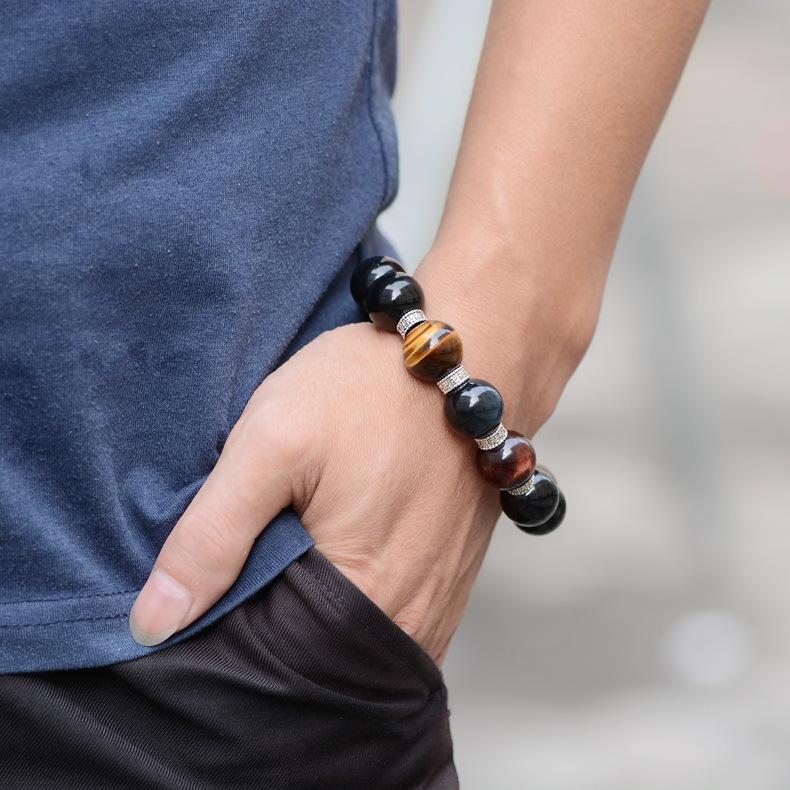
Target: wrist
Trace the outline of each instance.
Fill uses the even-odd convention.
[[[476,443],[475,465],[482,478],[499,492],[498,497],[502,510],[521,531],[533,535],[544,535],[554,531],[565,520],[566,500],[553,475],[544,468],[537,465],[535,449],[522,431],[533,432],[538,423],[533,413],[529,425],[524,418],[521,431],[506,425],[504,393],[488,382],[470,377],[464,365],[463,342],[459,331],[444,322],[426,315],[425,293],[415,277],[406,273],[398,261],[384,256],[374,256],[360,261],[352,274],[350,286],[352,296],[377,328],[401,336],[403,363],[415,379],[434,384],[444,397],[443,408],[447,422],[457,435]],[[454,474],[456,489],[461,479]],[[508,382],[517,382],[519,378],[509,377]],[[508,391],[515,393],[517,388],[511,386]],[[427,445],[435,448],[435,441]]]
[[[460,331],[464,342],[464,364],[477,377],[488,381],[501,390],[507,404],[506,415],[514,429],[531,436],[552,414],[563,389],[585,352],[592,337],[599,307],[600,296],[592,289],[581,288],[577,283],[563,283],[546,262],[536,265],[527,256],[486,244],[464,245],[463,249],[435,245],[420,264],[417,275],[425,292],[426,310],[430,316],[449,323]],[[542,270],[550,270],[550,276],[542,276]]]

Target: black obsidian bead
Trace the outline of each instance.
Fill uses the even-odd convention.
[[[505,514],[509,518],[520,528],[533,529],[547,523],[556,512],[559,504],[560,493],[553,478],[541,469],[536,469],[532,477],[533,483],[532,488],[525,494],[513,495],[503,490],[500,495],[500,503]]]
[[[559,490],[559,499],[557,507],[554,513],[547,521],[540,525],[535,527],[518,526],[522,531],[534,535],[544,535],[549,533],[556,529],[562,522],[565,516],[566,510],[566,503],[564,495]]]
[[[363,260],[356,267],[351,278],[350,287],[353,298],[361,309],[365,310],[364,300],[369,288],[378,280],[394,273],[404,271],[402,265],[394,259],[386,256],[375,256]]]
[[[445,415],[451,427],[463,435],[478,439],[493,431],[501,421],[504,405],[502,396],[494,386],[484,380],[470,379],[461,386],[447,395],[444,406]]]
[[[423,292],[418,282],[411,276],[402,272],[394,272],[376,280],[367,290],[364,300],[364,306],[374,324],[381,329],[394,332],[401,317],[408,311],[422,308],[424,304]]]

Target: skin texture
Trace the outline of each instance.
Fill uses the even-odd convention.
[[[463,338],[465,367],[475,376],[493,382],[505,397],[504,424],[530,437],[548,417],[593,336],[610,261],[630,194],[708,6],[704,0],[495,0],[454,175],[437,239],[416,273],[426,295],[426,313],[455,327]],[[441,664],[460,620],[500,510],[497,493],[476,470],[474,443],[451,432],[442,418],[442,396],[436,388],[413,379],[404,371],[399,337],[361,323],[324,333],[261,383],[230,435],[217,465],[171,533],[130,615],[131,633],[144,644],[156,644],[193,621],[215,603],[235,580],[256,536],[283,507],[292,502],[319,549]],[[331,395],[303,386],[310,379],[333,383]]]

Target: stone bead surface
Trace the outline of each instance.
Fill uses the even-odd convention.
[[[416,326],[406,337],[403,346],[404,362],[410,373],[425,381],[436,382],[451,369],[460,364],[462,360],[462,345],[459,333],[444,322],[430,320]]]
[[[445,415],[451,427],[463,435],[475,438],[482,437],[494,430],[500,422],[504,407],[502,396],[494,386],[483,380],[470,378],[465,384],[449,393],[444,403]]]
[[[515,496],[503,490],[500,495],[500,503],[505,514],[509,518],[519,527],[533,529],[547,523],[557,510],[560,495],[555,481],[539,468],[533,474],[533,485],[528,493]]]
[[[534,448],[528,439],[516,431],[508,431],[507,437],[503,443],[495,448],[487,451],[477,450],[477,465],[484,478],[499,488],[504,489],[512,488],[522,484],[531,476],[535,469],[536,458]]]
[[[566,510],[566,503],[564,495],[559,490],[559,499],[557,507],[554,513],[547,521],[540,525],[535,527],[528,527],[516,525],[524,532],[534,535],[544,535],[549,533],[556,529],[562,522],[565,516]]]
[[[410,275],[400,272],[394,272],[375,281],[369,288],[364,299],[364,306],[375,326],[385,330],[394,332],[401,317],[407,312],[422,309],[424,302],[423,292],[418,282]]]
[[[362,310],[366,310],[364,302],[366,294],[373,284],[382,278],[398,272],[404,272],[402,265],[394,259],[386,256],[375,256],[361,261],[354,270],[350,282],[351,293],[355,301]]]

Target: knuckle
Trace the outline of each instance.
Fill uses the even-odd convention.
[[[261,448],[259,455],[265,466],[265,472],[270,484],[281,486],[295,502],[306,502],[317,485],[324,465],[324,449],[320,437],[311,431],[311,425],[300,410],[280,399],[257,403],[244,420],[245,424],[239,426],[247,446]]]
[[[237,425],[239,438],[247,446],[267,449],[267,455],[281,459],[284,464],[292,464],[304,455],[303,435],[294,416],[294,411],[278,400],[275,401],[264,401],[256,405]]]

